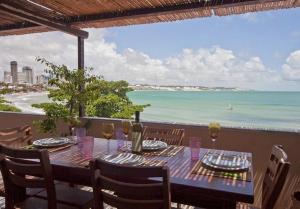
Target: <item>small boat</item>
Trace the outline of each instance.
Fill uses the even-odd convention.
[[[227,108],[229,110],[233,110],[233,107],[230,103]]]

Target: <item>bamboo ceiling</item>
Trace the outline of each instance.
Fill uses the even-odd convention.
[[[64,26],[75,28],[99,28],[161,22],[167,22],[186,19],[208,17],[213,15],[222,16],[252,12],[296,7],[300,7],[300,0],[0,0],[0,36],[21,34],[50,31],[56,29],[43,24],[39,24],[35,21],[31,21],[31,18],[35,18]]]

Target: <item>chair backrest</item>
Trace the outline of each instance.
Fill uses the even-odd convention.
[[[266,171],[263,182],[262,193],[262,209],[273,209],[274,206],[278,198],[283,187],[290,167],[290,163],[288,162],[287,161],[287,155],[284,151],[281,145],[274,145],[272,149],[272,152],[270,158],[269,164]]]
[[[92,180],[94,195],[94,202],[95,204],[94,209],[102,209],[104,208],[103,204],[105,203],[113,207],[120,209],[127,209],[131,208],[138,209],[170,209],[171,205],[170,193],[169,170],[167,166],[159,167],[148,167],[119,165],[106,162],[100,159],[97,159],[91,162],[92,176]],[[154,182],[148,179],[153,177],[157,177],[162,180],[158,182]]]
[[[26,126],[11,128],[0,130],[0,145],[3,145],[14,148],[19,148],[26,145],[30,144],[33,138],[32,137],[31,127],[27,125]]]
[[[17,190],[23,189],[24,192],[26,188],[43,188],[47,190],[48,206],[49,209],[56,209],[56,196],[53,178],[52,173],[52,166],[51,168],[48,152],[47,150],[21,150],[9,148],[4,146],[0,145],[0,153],[1,157],[0,166],[5,188],[5,192],[6,208],[9,209],[14,208],[14,205],[18,203],[19,200],[14,199],[14,192]]]
[[[150,139],[156,140],[160,140],[165,142],[170,145],[177,145],[179,146],[183,144],[184,133],[184,129],[163,128],[159,128],[149,127],[145,126],[143,132],[143,138],[146,140],[152,140]]]

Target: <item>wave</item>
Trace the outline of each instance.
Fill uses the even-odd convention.
[[[41,114],[45,114],[45,112],[41,109],[32,107],[31,104],[25,103],[20,103],[16,102],[12,104],[14,105],[14,106],[20,109],[21,109],[22,112],[26,113]]]
[[[47,94],[48,96],[48,92],[32,92],[28,93],[20,93],[8,94],[4,96],[5,99],[11,103],[11,105],[12,105],[18,108],[23,112],[26,113],[41,114],[45,114],[45,112],[41,109],[32,107],[31,105],[35,103],[37,103],[48,102],[49,100]]]

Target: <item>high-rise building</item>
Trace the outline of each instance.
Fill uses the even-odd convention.
[[[18,72],[18,84],[27,84],[28,83],[26,78],[26,74],[23,72]]]
[[[12,83],[12,79],[11,72],[7,71],[4,71],[4,82],[7,83]]]
[[[32,68],[28,67],[29,66],[24,66],[22,69],[23,74],[25,74],[25,82],[29,84],[33,84],[33,72]]]
[[[39,84],[43,84],[47,85],[49,80],[49,77],[45,75],[37,75],[36,78],[36,83]]]
[[[16,61],[12,61],[10,62],[11,68],[11,73],[12,79],[12,83],[16,84],[17,82],[18,84],[18,72],[17,63]]]

